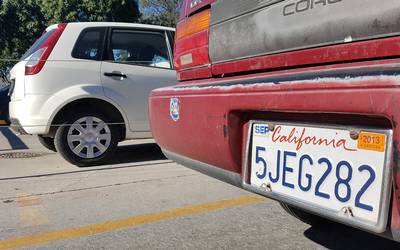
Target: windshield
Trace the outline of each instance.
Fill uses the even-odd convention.
[[[26,59],[39,49],[43,44],[56,30],[57,29],[53,29],[49,31],[44,33],[28,50],[20,59],[21,61]]]

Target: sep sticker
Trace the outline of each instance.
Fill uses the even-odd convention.
[[[256,126],[255,124],[254,130],[254,134],[257,136],[266,136],[264,137],[268,136],[270,131],[268,125],[264,124],[257,124]]]
[[[173,121],[177,122],[180,118],[180,102],[178,98],[171,98],[170,103],[170,116]]]
[[[359,136],[358,143],[358,148],[361,149],[374,151],[383,152],[385,151],[386,139],[386,135],[384,134],[373,133],[365,132],[361,132]]]

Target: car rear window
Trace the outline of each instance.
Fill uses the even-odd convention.
[[[75,45],[72,53],[72,57],[79,59],[92,60],[101,60],[102,56],[104,40],[105,32],[105,28],[89,28],[84,30],[83,30],[78,39]]]
[[[43,44],[57,29],[53,29],[46,32],[35,42],[21,58],[20,61],[25,60],[40,48]]]

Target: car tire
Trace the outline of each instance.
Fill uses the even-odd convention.
[[[57,152],[54,142],[54,138],[48,137],[44,137],[39,135],[38,138],[38,139],[42,146],[43,146],[47,149],[54,152]]]
[[[67,118],[57,130],[55,136],[55,145],[57,150],[65,160],[79,167],[85,167],[106,164],[109,159],[116,149],[120,138],[119,133],[118,125],[110,124],[113,121],[107,115],[97,111],[83,111],[77,114],[70,114]]]
[[[300,209],[285,203],[281,202],[280,203],[281,207],[288,213],[294,217],[309,225],[314,226],[320,226],[326,224],[330,223],[329,222],[328,220],[316,215],[312,214]]]

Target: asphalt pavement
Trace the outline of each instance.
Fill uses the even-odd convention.
[[[174,163],[165,158],[156,144],[151,140],[130,141],[121,144],[111,165],[86,168],[78,168],[67,163],[58,155],[42,147],[34,136],[18,136],[3,126],[0,130],[0,248],[47,249],[328,249],[400,249],[400,244],[361,231],[333,223],[328,223],[321,227],[312,227],[288,215],[282,210],[277,202],[255,195],[205,176]]]

